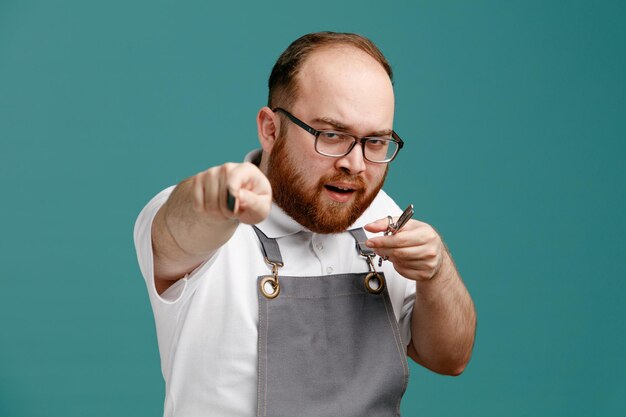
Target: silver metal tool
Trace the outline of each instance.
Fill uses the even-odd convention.
[[[385,236],[392,235],[396,234],[412,217],[414,213],[414,209],[412,204],[409,205],[394,224],[392,217],[388,215],[388,220],[389,222],[388,227],[384,234]],[[381,267],[383,261],[389,259],[386,255],[385,257],[379,257],[378,267]]]
[[[414,213],[414,209],[412,204],[410,204],[401,215],[395,223],[390,220],[387,231],[386,230],[385,235],[393,235],[397,233],[412,217]],[[392,217],[388,216],[390,219]]]

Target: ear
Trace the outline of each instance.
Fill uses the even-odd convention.
[[[277,115],[268,107],[264,107],[259,110],[257,117],[257,127],[259,140],[265,154],[270,154],[277,138],[280,127],[280,120]]]

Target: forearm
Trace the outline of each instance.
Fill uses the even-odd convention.
[[[457,375],[461,373],[469,361],[474,342],[476,323],[476,317],[473,303],[448,253],[444,251],[441,267],[435,276],[430,281],[416,281],[416,300],[412,317],[412,356],[417,362],[434,371],[442,374]]]
[[[152,227],[152,238],[154,258],[155,278],[159,280],[177,280],[206,260],[222,245],[231,237],[238,224],[237,219],[230,219],[214,212],[212,216],[206,216],[194,203],[194,190],[193,177],[180,183],[175,189],[156,215]]]
[[[216,250],[230,239],[239,223],[257,224],[268,216],[272,201],[271,186],[264,174],[255,166],[249,163],[238,164],[227,163],[209,169],[181,182],[174,190],[167,201],[161,208],[154,219],[152,229],[152,239],[154,259],[154,277],[159,293],[165,290],[173,282],[181,278],[211,256]],[[226,201],[228,192],[235,198],[235,207],[229,207]]]

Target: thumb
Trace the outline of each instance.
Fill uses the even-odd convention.
[[[272,199],[271,194],[257,194],[246,189],[239,189],[238,204],[236,213],[242,223],[251,224],[256,224],[264,220],[269,214]]]

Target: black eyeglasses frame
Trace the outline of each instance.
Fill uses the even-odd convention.
[[[382,161],[373,161],[366,157],[364,144],[369,140],[390,140],[389,138],[371,137],[372,136],[360,137],[345,132],[330,130],[317,130],[304,122],[283,108],[277,107],[271,110],[274,112],[280,112],[284,114],[295,124],[315,137],[315,151],[324,156],[336,158],[342,158],[349,154],[357,143],[360,143],[364,159],[370,162],[380,164],[389,163],[394,160],[398,153],[403,147],[404,143],[402,139],[398,136],[396,132],[392,130],[392,139],[398,146],[394,154],[386,160]],[[341,155],[330,155],[320,152],[317,148],[317,140],[323,132],[333,132],[340,133],[344,135],[352,137],[354,141],[345,154]]]

